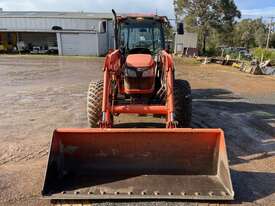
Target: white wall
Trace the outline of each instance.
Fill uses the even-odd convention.
[[[198,35],[195,33],[185,33],[184,35],[180,35],[176,34],[175,39],[175,52],[178,53],[182,53],[183,49],[186,48],[197,48],[198,40]]]
[[[97,55],[99,56],[103,56],[104,55],[108,52],[109,48],[109,44],[108,40],[109,41],[107,33],[102,33],[104,34],[99,33],[97,34],[98,38],[98,51]]]
[[[97,34],[95,33],[62,33],[61,32],[60,37],[58,44],[61,44],[61,48],[62,52],[60,55],[97,55],[98,51]]]
[[[57,37],[59,50],[59,54],[62,55],[75,55],[96,56],[100,56],[105,55],[108,51],[109,47],[108,46],[108,37],[107,33],[57,33]]]
[[[43,33],[47,33],[51,32],[56,38],[58,42],[59,54],[62,55],[97,55],[101,56],[106,54],[109,49],[114,47],[114,38],[113,25],[112,20],[99,19],[79,18],[69,18],[47,17],[6,17],[0,16],[0,29],[1,29],[13,32],[31,32],[32,34],[27,34],[27,38],[31,41],[32,39],[35,45],[39,41],[44,42]],[[101,22],[107,21],[106,33],[100,33]],[[51,27],[56,26],[62,27],[63,30],[57,31],[53,31]],[[38,37],[36,34],[39,33]],[[31,35],[33,35],[33,39]]]
[[[109,20],[108,23],[108,31],[107,29],[108,35],[108,41],[110,42],[108,42],[110,50],[112,48],[114,48],[114,29],[112,20]]]
[[[8,18],[1,17],[0,20],[0,27],[1,29],[10,30],[26,30],[28,31],[32,30],[34,31],[39,30],[43,30],[47,31],[51,30],[53,26],[59,26],[63,28],[65,30],[89,30],[99,31],[99,26],[100,26],[99,22],[105,20],[97,19],[85,19],[63,18],[32,18],[24,17],[26,18],[12,17],[6,17]]]

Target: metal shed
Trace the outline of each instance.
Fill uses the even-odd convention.
[[[198,55],[198,51],[197,47],[198,41],[198,35],[195,33],[185,33],[182,35],[176,34],[175,39],[175,49],[174,47],[175,54],[183,54],[189,56]]]
[[[95,13],[73,12],[30,12],[0,11],[0,48],[8,49],[19,48],[29,48],[38,47],[49,48],[49,47],[58,49],[59,55],[94,55],[101,56],[108,52],[108,49],[113,47],[114,36],[112,26],[112,13]],[[12,36],[13,41],[9,41],[9,36]],[[2,36],[7,36],[7,38],[2,38]]]

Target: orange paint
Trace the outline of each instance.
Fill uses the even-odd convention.
[[[126,62],[127,66],[135,68],[149,68],[153,67],[155,63],[151,55],[147,54],[131,54],[133,55],[128,55]]]
[[[167,114],[167,108],[166,106],[158,105],[151,106],[143,105],[122,105],[118,106],[113,106],[111,111],[114,113],[125,113],[142,114],[163,114],[163,115]]]

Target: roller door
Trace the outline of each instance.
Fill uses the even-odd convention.
[[[97,55],[98,48],[97,35],[92,33],[62,33],[61,35],[62,51],[63,55]]]

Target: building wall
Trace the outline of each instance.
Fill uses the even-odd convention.
[[[189,48],[187,47],[192,48],[197,48],[198,39],[198,35],[195,33],[186,33],[183,35],[179,35],[177,34],[175,38],[175,42],[179,44],[182,44],[184,47]]]
[[[36,11],[35,16],[24,16],[25,13],[20,16],[10,16],[0,15],[0,30],[17,34],[19,34],[19,41],[24,41],[25,44],[29,44],[35,46],[43,46],[53,44],[52,42],[56,41],[60,55],[96,55],[101,56],[106,54],[110,48],[114,48],[114,40],[113,23],[110,17],[90,18],[88,13],[84,15],[88,16],[84,18],[80,17],[63,17],[61,12],[60,17],[56,16],[39,16]],[[53,30],[54,25],[62,28],[62,30]],[[103,22],[106,22],[106,26],[104,29]],[[32,15],[31,12],[26,15]]]
[[[186,33],[183,35],[176,34],[175,39],[175,53],[184,53],[184,50],[185,52],[187,48],[192,49],[197,49],[198,39],[198,35],[195,33]]]
[[[11,30],[24,30],[28,31],[30,30],[34,31],[39,30],[43,30],[47,31],[52,30],[52,26],[57,26],[62,27],[63,30],[88,30],[99,31],[101,21],[107,21],[103,19],[86,19],[64,18],[41,18],[37,17],[35,18],[13,17],[1,17],[0,22],[0,29]]]
[[[109,49],[114,48],[114,40],[115,42],[114,37],[114,28],[113,28],[114,26],[112,20],[109,20],[108,23],[108,30],[107,35],[108,33],[108,39]]]
[[[61,33],[57,34],[58,38],[59,51],[60,55],[78,55],[91,56],[89,55],[96,56],[102,56],[106,54],[109,48],[108,45],[108,37],[107,33],[86,33],[82,32],[84,33]]]
[[[57,43],[61,46],[61,55],[97,55],[97,49],[98,51],[97,44],[97,37],[95,33],[94,34],[90,33],[61,33],[60,36],[60,42]]]
[[[97,56],[102,56],[106,54],[109,49],[109,41],[107,33],[103,34],[97,34],[98,42],[98,51]]]

